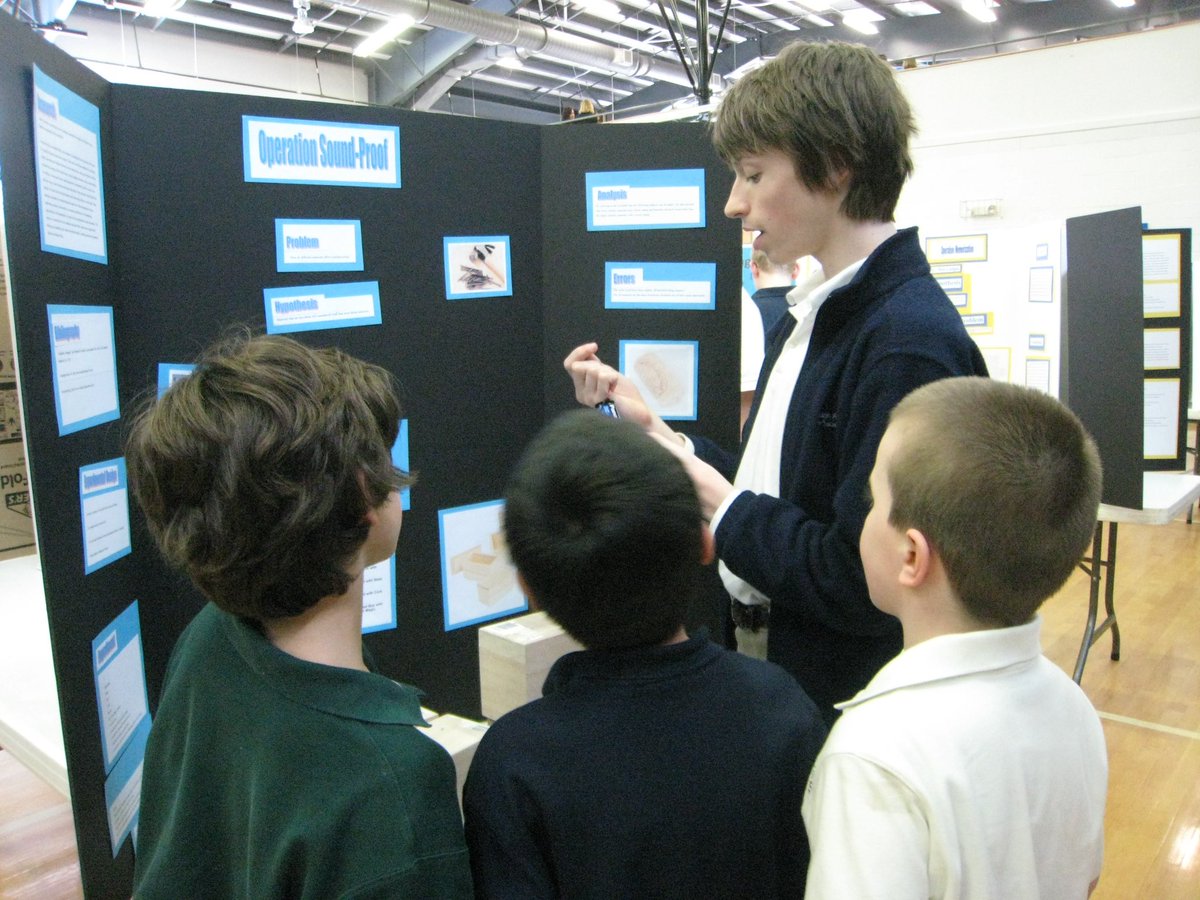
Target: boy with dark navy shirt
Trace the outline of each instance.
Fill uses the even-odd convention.
[[[467,777],[463,806],[478,898],[750,898],[800,897],[808,855],[799,815],[806,776],[826,733],[816,708],[790,676],[774,665],[731,652],[683,629],[684,613],[699,591],[702,565],[711,560],[713,545],[692,484],[682,465],[636,425],[580,409],[557,419],[534,440],[518,464],[507,489],[504,525],[509,550],[529,598],[588,649],[561,657],[547,677],[543,697],[502,716],[484,735]]]

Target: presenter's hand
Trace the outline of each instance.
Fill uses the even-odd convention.
[[[672,431],[671,438],[652,432],[652,437],[683,462],[685,469],[694,483],[700,503],[702,515],[706,521],[710,520],[717,509],[734,490],[733,485],[716,469],[689,451]]]
[[[637,387],[616,369],[602,362],[597,355],[598,345],[594,342],[589,342],[573,349],[563,363],[573,382],[577,401],[582,405],[592,407],[606,400],[612,401],[621,417],[640,425],[648,431],[672,435],[672,431],[647,405]]]

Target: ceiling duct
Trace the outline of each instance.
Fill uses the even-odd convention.
[[[360,7],[390,17],[409,15],[418,23],[473,35],[483,40],[528,51],[563,62],[632,77],[638,77],[691,87],[687,72],[679,63],[641,54],[548,28],[539,23],[516,19],[447,0],[374,0],[369,6]],[[422,100],[431,105],[438,97]],[[444,87],[443,93],[458,79],[456,78]]]

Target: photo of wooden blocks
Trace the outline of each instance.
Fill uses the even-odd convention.
[[[536,612],[480,628],[478,632],[480,668],[481,706],[484,717],[494,720],[511,710],[541,696],[543,684],[550,668],[563,654],[584,648],[543,612]]]
[[[498,531],[491,534],[488,549],[478,546],[450,557],[450,574],[462,574],[476,585],[480,602],[490,607],[508,594],[516,586],[515,571],[508,559],[507,551],[502,532]]]

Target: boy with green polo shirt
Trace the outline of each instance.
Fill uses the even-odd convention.
[[[145,756],[134,888],[136,898],[470,897],[472,888],[451,760],[442,748],[417,730],[423,723],[416,690],[372,672],[361,642],[363,570],[393,555],[402,519],[398,491],[411,481],[390,462],[401,413],[389,373],[332,349],[314,350],[288,338],[240,333],[206,351],[193,372],[136,415],[126,449],[131,486],[166,560],[185,571],[210,601],[183,632],[170,661]]]

